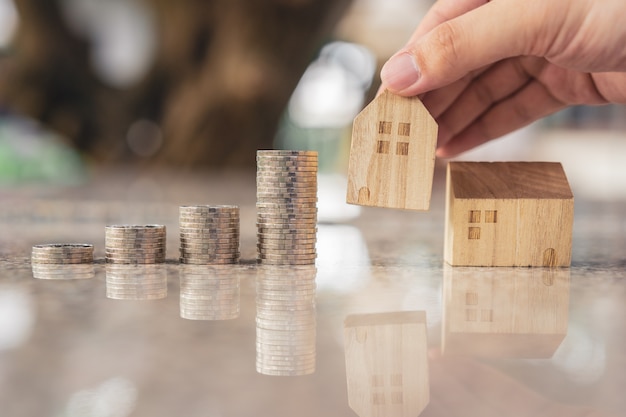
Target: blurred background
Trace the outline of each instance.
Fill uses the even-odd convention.
[[[405,42],[433,2],[429,0],[234,0],[230,1],[190,0],[175,2],[163,0],[0,0],[0,184],[50,181],[59,183],[85,180],[94,167],[142,166],[191,171],[218,168],[254,168],[255,150],[271,148],[312,149],[320,151],[320,171],[341,176],[346,170],[352,119],[373,96],[378,87],[380,66]],[[562,160],[575,190],[596,198],[626,198],[626,187],[619,186],[626,177],[620,155],[626,155],[626,109],[622,106],[574,107],[461,157],[473,160]]]

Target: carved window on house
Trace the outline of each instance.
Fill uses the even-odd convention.
[[[409,152],[409,142],[397,142],[396,147],[396,155],[406,156]]]
[[[468,230],[468,239],[472,240],[476,240],[480,239],[481,229],[480,227],[469,227]]]
[[[486,210],[485,213],[485,223],[497,223],[497,210]]]
[[[411,124],[409,123],[399,123],[398,126],[398,135],[403,136],[410,136],[410,130]]]
[[[469,213],[469,223],[480,223],[481,221],[481,211],[479,210],[470,210]]]
[[[384,121],[380,121],[379,124],[378,129],[378,133],[381,134],[391,134],[392,124],[392,122]]]
[[[376,149],[376,153],[383,154],[388,154],[389,152],[390,145],[390,141],[378,140],[380,141],[377,141]]]

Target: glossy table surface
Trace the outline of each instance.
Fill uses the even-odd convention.
[[[443,182],[439,171],[429,213],[364,208],[359,217],[343,223],[319,223],[317,240],[318,258],[315,267],[291,269],[258,266],[255,261],[255,205],[254,174],[144,175],[133,173],[99,175],[89,183],[72,187],[25,187],[0,190],[0,415],[6,417],[39,416],[352,416],[347,381],[361,390],[349,394],[362,415],[415,415],[421,410],[397,408],[417,397],[430,399],[421,416],[626,416],[626,250],[626,203],[576,200],[572,268],[552,270],[517,268],[452,268],[443,264]],[[196,203],[241,205],[241,264],[221,268],[183,267],[177,263],[177,206]],[[160,267],[117,269],[104,265],[104,225],[117,223],[160,223],[168,226],[167,263]],[[97,258],[91,270],[35,278],[29,257],[32,244],[54,242],[93,242]],[[347,316],[370,326],[370,338],[378,344],[366,361],[345,347],[350,334],[343,325]],[[419,311],[425,335],[400,342],[394,335],[397,313]],[[408,375],[413,354],[428,358],[418,383]],[[346,375],[346,362],[363,361],[363,373]],[[291,369],[280,377],[257,372],[266,370]],[[377,326],[387,326],[388,332],[373,330]],[[278,284],[282,297],[271,291]]]

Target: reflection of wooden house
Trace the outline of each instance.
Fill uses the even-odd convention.
[[[551,358],[567,333],[569,302],[570,272],[568,268],[470,268],[445,266],[444,270],[442,347],[445,354],[464,354],[491,357]]]
[[[361,417],[391,417],[418,416],[429,402],[429,385],[427,355],[426,322],[425,312],[403,312],[351,315],[346,318],[344,328],[346,366],[349,406]]]
[[[448,166],[447,179],[446,224],[444,258],[450,264],[456,266],[569,266],[571,262],[571,250],[573,219],[573,196],[563,169],[559,163],[533,162],[502,162],[494,163],[472,162],[451,162]]]
[[[410,98],[398,96],[386,91],[371,102],[354,120],[349,164],[347,202],[358,205],[417,210],[425,210],[429,208],[433,179],[437,133],[437,124],[417,97]]]

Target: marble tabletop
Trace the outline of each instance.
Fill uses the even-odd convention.
[[[622,416],[626,414],[626,272],[626,202],[576,198],[572,268],[453,268],[443,264],[444,190],[441,172],[436,177],[431,210],[425,213],[370,208],[338,218],[325,216],[318,227],[316,266],[288,271],[256,265],[254,173],[143,174],[137,171],[100,174],[82,185],[5,188],[0,191],[0,417],[113,416],[344,416],[361,415],[484,416]],[[241,208],[241,264],[224,268],[186,268],[178,264],[177,215],[179,205],[200,204],[238,204]],[[158,223],[167,225],[167,263],[159,267],[111,269],[104,262],[104,226],[118,223]],[[31,245],[54,242],[94,243],[96,260],[88,274],[60,273],[49,278],[30,266]],[[278,273],[314,284],[315,293],[303,292],[298,286],[286,288],[290,298],[274,300],[295,314],[275,311],[267,291]],[[274,360],[293,367],[292,375],[269,375],[258,370]],[[321,201],[325,211],[344,211],[340,201]],[[306,362],[296,360],[300,353],[308,354]],[[298,309],[304,322],[293,321]],[[268,316],[275,327],[263,325]]]

